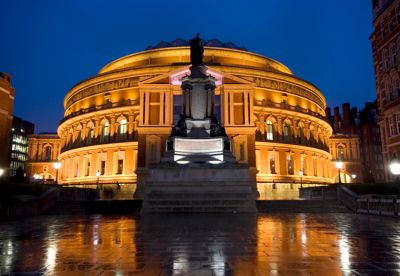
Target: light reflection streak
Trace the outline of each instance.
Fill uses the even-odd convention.
[[[340,259],[342,268],[345,270],[349,270],[350,268],[350,251],[347,238],[345,235],[341,235],[339,241]]]
[[[46,269],[47,273],[48,273],[52,274],[56,265],[57,247],[56,243],[53,240],[49,245],[47,249],[46,258],[46,263],[45,261]]]

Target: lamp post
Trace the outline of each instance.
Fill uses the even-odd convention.
[[[53,166],[56,170],[56,179],[55,184],[58,184],[58,172],[61,166],[61,163],[59,162],[55,162],[53,165]]]
[[[97,179],[96,189],[99,189],[99,182],[100,172],[99,169],[96,173]]]
[[[299,187],[303,188],[302,183],[302,178],[304,173],[302,172],[304,171],[299,171],[300,180],[301,186]]]
[[[339,161],[335,163],[335,165],[338,170],[338,179],[340,185],[341,183],[341,177],[340,173],[341,175],[341,170],[343,167],[343,163],[340,161]]]
[[[356,174],[352,174],[351,176],[353,180],[353,183],[355,183],[357,176]]]

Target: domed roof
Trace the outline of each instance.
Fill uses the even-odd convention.
[[[145,48],[145,50],[149,50],[163,48],[174,47],[185,46],[189,46],[190,44],[190,40],[186,40],[181,38],[178,38],[170,42],[162,41],[155,45],[156,46],[151,46],[151,45]],[[247,51],[248,50],[244,47],[240,47],[235,44],[236,43],[230,42],[221,42],[220,40],[216,39],[209,39],[211,40],[204,41],[204,46],[227,48],[245,51]]]

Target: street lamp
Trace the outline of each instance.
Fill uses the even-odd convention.
[[[395,177],[397,181],[399,180],[400,172],[400,164],[399,160],[395,158],[396,159],[393,159],[390,163],[389,167],[391,172]]]
[[[53,165],[53,166],[56,170],[56,180],[55,184],[58,184],[58,172],[61,166],[61,163],[59,162],[55,162]]]
[[[301,184],[301,188],[303,188],[302,183],[302,178],[304,174],[303,171],[299,171],[300,180]]]
[[[353,182],[354,184],[357,177],[357,175],[356,174],[352,174],[351,176],[353,180]]]
[[[99,169],[96,173],[97,178],[97,182],[96,189],[99,189],[99,181],[100,173]]]
[[[335,163],[335,166],[338,170],[338,176],[339,184],[341,184],[341,177],[340,172],[341,174],[341,170],[343,167],[343,163],[340,161],[339,161]]]

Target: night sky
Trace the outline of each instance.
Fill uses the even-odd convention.
[[[198,31],[205,40],[216,38],[224,42],[231,41],[252,51],[277,60],[285,64],[298,76],[316,85],[325,95],[328,106],[340,105],[344,102],[350,102],[352,106],[362,107],[365,101],[375,101],[375,86],[371,48],[369,39],[372,29],[371,0],[301,0],[219,1],[124,1],[120,0],[106,1],[93,1],[71,0],[65,1],[43,0],[0,0],[0,70],[13,76],[12,83],[16,90],[14,111],[15,115],[35,123],[37,132],[55,132],[59,121],[63,116],[63,99],[69,89],[77,83],[95,74],[107,63],[123,56],[140,51],[163,40],[171,41],[177,38],[191,39]]]

